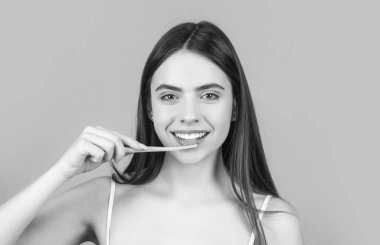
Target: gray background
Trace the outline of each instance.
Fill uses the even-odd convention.
[[[84,1],[0,1],[0,136],[0,202],[5,201],[39,177],[58,160],[79,135],[86,125],[99,125],[133,137],[138,89],[143,66],[151,49],[164,32],[180,22],[207,20],[214,22],[229,36],[238,53],[247,76],[256,108],[265,149],[272,174],[281,194],[295,206],[301,214],[307,244],[380,244],[378,235],[379,201],[377,194],[379,164],[378,147],[379,132],[378,91],[379,73],[374,69],[379,67],[379,25],[378,8],[368,1],[341,1],[333,0],[311,1],[282,0],[262,1],[115,1],[88,0]],[[62,190],[92,177],[109,174],[109,167],[105,165],[92,173],[78,176],[64,186]]]

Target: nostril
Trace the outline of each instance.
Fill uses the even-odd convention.
[[[180,121],[181,123],[190,122],[199,122],[199,120],[197,119],[181,119]]]

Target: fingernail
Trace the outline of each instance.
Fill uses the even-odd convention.
[[[138,144],[140,148],[144,149],[148,149],[148,147],[143,144],[140,143]]]

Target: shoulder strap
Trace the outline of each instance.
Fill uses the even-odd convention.
[[[267,195],[264,200],[262,206],[260,210],[265,211],[268,203],[271,197],[272,197],[271,195]],[[252,231],[248,245],[252,245],[254,244],[255,236],[253,232]],[[260,220],[261,222],[264,213],[259,212],[261,213],[259,213]]]
[[[267,205],[269,201],[272,196],[271,195],[267,195],[264,200],[261,208],[261,211],[265,211],[267,207]],[[261,221],[262,219],[262,218],[264,214],[265,213],[260,212],[259,215]]]
[[[253,245],[254,244],[255,236],[253,232],[252,231],[249,242],[248,241],[248,245]]]
[[[109,245],[110,229],[111,220],[112,214],[113,203],[115,191],[115,183],[111,177],[111,188],[110,192],[108,205],[107,218],[106,235],[106,244]]]

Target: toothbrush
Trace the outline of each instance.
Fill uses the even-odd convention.
[[[194,148],[198,146],[197,144],[193,144],[193,145],[182,146],[170,147],[160,147],[148,146],[148,148],[146,149],[133,149],[125,146],[126,154],[136,153],[153,152],[160,152],[171,151],[175,151],[189,149]]]

